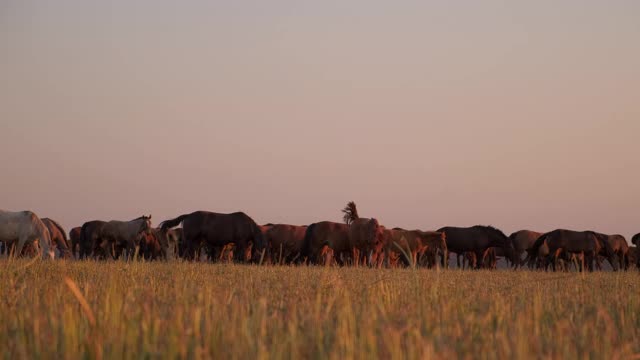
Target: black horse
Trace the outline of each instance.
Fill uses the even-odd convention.
[[[195,255],[202,246],[206,245],[211,252],[215,249],[221,249],[229,243],[235,244],[234,258],[240,262],[255,260],[267,249],[261,230],[254,220],[244,213],[240,212],[225,214],[202,211],[197,211],[192,213],[182,215],[174,219],[164,221],[160,225],[161,230],[167,230],[182,223],[184,242],[184,246],[181,250],[181,257],[188,259],[194,259]]]
[[[508,237],[500,230],[490,226],[485,226],[478,225],[466,228],[454,227],[444,227],[436,231],[440,232],[444,232],[446,237],[446,243],[448,252],[452,252],[461,255],[468,252],[474,252],[478,260],[476,268],[482,266],[485,258],[491,248],[503,248],[505,256],[511,259],[514,253],[512,244]],[[448,261],[446,258],[443,266],[448,266]]]

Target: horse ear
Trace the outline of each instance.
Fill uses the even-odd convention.
[[[149,221],[152,217],[152,214],[151,213],[148,217]]]

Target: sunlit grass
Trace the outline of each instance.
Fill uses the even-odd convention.
[[[640,352],[640,277],[637,272],[621,273],[566,274],[533,272],[494,271],[377,270],[362,268],[266,267],[173,262],[135,263],[114,262],[14,261],[1,260],[0,265],[0,340],[5,358],[76,358],[80,357],[129,358],[154,357],[185,358],[435,358],[517,358],[536,357],[573,358],[626,358]]]

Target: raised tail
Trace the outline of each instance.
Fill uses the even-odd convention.
[[[159,224],[159,228],[162,230],[167,230],[177,226],[187,217],[192,214],[185,214],[176,218],[164,221]]]

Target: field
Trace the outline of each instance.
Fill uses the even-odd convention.
[[[0,342],[4,358],[207,358],[498,358],[639,358],[640,348],[640,276],[637,272],[592,274],[497,271],[377,270],[357,268],[279,267],[171,262],[109,262],[0,260]]]

